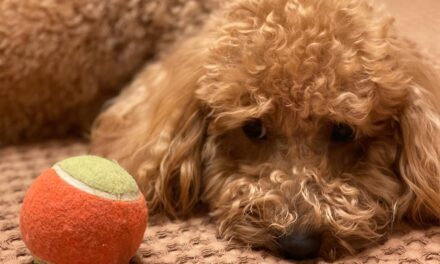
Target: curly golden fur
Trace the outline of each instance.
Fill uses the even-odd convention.
[[[254,247],[263,247],[279,253],[278,238],[288,234],[307,232],[323,236],[319,254],[328,260],[365,248],[385,238],[395,223],[406,219],[421,224],[439,222],[440,211],[440,80],[433,68],[414,46],[396,33],[391,20],[366,1],[354,0],[238,0],[226,5],[212,16],[202,32],[178,46],[162,60],[146,68],[129,88],[123,92],[110,108],[99,116],[92,135],[94,151],[118,160],[136,176],[153,212],[160,212],[175,216],[188,216],[199,202],[208,205],[218,224],[219,234],[226,239],[234,239]],[[242,129],[249,120],[260,120],[265,137],[249,138]],[[353,138],[344,141],[332,140],[332,133],[340,124],[353,130]]]

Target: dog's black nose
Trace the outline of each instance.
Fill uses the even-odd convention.
[[[279,238],[278,242],[280,246],[281,253],[287,258],[297,260],[311,259],[317,257],[319,253],[321,242],[321,236],[314,234],[300,234],[297,233],[285,235]]]

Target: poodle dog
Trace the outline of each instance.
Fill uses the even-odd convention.
[[[386,17],[368,0],[235,0],[225,4],[213,14],[199,33],[178,44],[160,60],[146,67],[97,119],[92,132],[92,151],[117,160],[135,176],[153,212],[179,217],[189,216],[199,204],[207,205],[217,223],[219,235],[258,248],[262,247],[289,258],[304,259],[320,256],[329,260],[366,248],[385,239],[397,222],[406,220],[419,224],[439,223],[440,213],[440,78],[428,60],[409,42],[397,34],[390,18]]]

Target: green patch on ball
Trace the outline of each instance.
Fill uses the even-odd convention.
[[[65,160],[58,162],[56,165],[73,177],[79,181],[95,189],[115,195],[121,195],[129,193],[138,193],[138,187],[132,176],[115,162],[97,156],[85,155],[65,159]]]

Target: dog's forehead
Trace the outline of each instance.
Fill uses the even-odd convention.
[[[208,94],[209,100],[222,108],[238,108],[254,106],[264,106],[269,100],[276,111],[286,113],[286,111],[297,112],[297,114],[307,119],[310,115],[353,114],[355,118],[361,118],[360,115],[366,115],[371,106],[375,86],[364,73],[358,57],[354,52],[341,46],[330,48],[325,47],[328,43],[319,48],[317,43],[314,51],[306,51],[303,46],[272,50],[259,47],[246,47],[241,50],[242,54],[240,58],[224,57],[227,61],[214,62],[208,70],[204,85],[209,85]],[[234,52],[232,47],[230,52]],[[357,110],[352,108],[356,106]]]
[[[355,32],[347,32],[346,25],[340,21],[344,16],[351,19],[348,24],[354,24],[356,19],[350,9],[343,5],[339,7],[335,4],[319,4],[320,1],[263,1],[252,1],[235,8],[231,19],[235,19],[234,23],[229,23],[219,31],[218,39],[211,48],[207,66],[207,77],[212,93],[216,90],[224,95],[219,97],[222,101],[226,91],[234,104],[245,101],[249,103],[260,101],[265,98],[286,106],[292,106],[296,109],[311,106],[308,111],[322,111],[318,109],[329,103],[342,104],[348,100],[361,100],[369,96],[374,85],[368,79],[363,68],[359,46],[365,45],[368,37],[359,37],[363,34],[368,35],[360,26]],[[346,92],[345,99],[339,97]]]
[[[385,30],[377,25],[387,23],[381,20],[372,22],[368,6],[360,6],[366,2],[350,5],[351,1],[313,1],[259,0],[240,4],[230,16],[231,21],[217,31],[217,38],[209,50],[205,69],[206,73],[201,80],[201,88],[198,95],[206,104],[219,111],[240,112],[245,108],[255,116],[263,111],[260,109],[269,109],[268,102],[273,106],[272,111],[284,117],[288,111],[307,120],[311,117],[324,117],[328,119],[355,124],[364,122],[378,103],[381,96],[380,88],[371,76],[371,67],[376,68],[380,66],[381,54],[386,46]],[[389,107],[382,103],[381,107]]]

